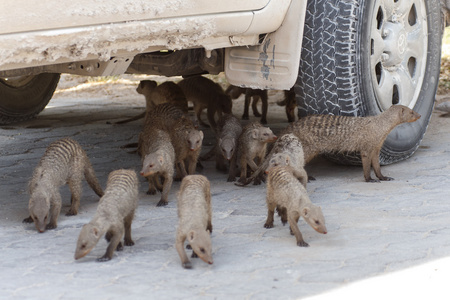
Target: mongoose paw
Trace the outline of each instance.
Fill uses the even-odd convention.
[[[253,185],[261,185],[262,181],[260,178],[255,178],[253,182]]]
[[[198,258],[198,256],[193,250],[191,257],[192,258]]]
[[[123,251],[124,248],[121,242],[120,241],[116,248],[116,251]]]
[[[303,241],[298,241],[297,244],[297,246],[302,247],[309,247],[309,244],[302,240]]]
[[[75,211],[71,209],[64,215],[68,216],[72,216],[77,215],[77,211]]]
[[[156,189],[149,189],[146,193],[149,195],[155,195],[156,193]]]
[[[163,200],[160,200],[157,204],[158,207],[163,206],[165,206],[169,203]]]
[[[29,217],[28,217],[22,220],[24,221],[21,222],[26,223],[33,223],[34,221],[30,215]]]
[[[57,225],[55,224],[47,224],[46,227],[47,230],[49,230],[57,228]]]
[[[365,180],[367,181],[365,182],[375,183],[379,183],[380,181],[381,180],[370,178]]]
[[[196,167],[196,171],[201,172],[204,168],[204,167],[200,161],[197,161]]]
[[[243,184],[241,185],[246,185],[247,179],[246,178],[242,178],[242,177],[238,179],[238,183]]]
[[[316,178],[312,176],[309,176],[308,174],[308,182],[312,181],[316,181]]]
[[[269,229],[274,227],[273,223],[267,223],[267,221],[264,225],[264,229],[265,228]]]
[[[234,176],[230,177],[228,177],[227,180],[227,182],[234,182],[236,180]]]
[[[106,256],[106,253],[105,255],[101,257],[96,260],[98,262],[105,262],[111,260],[111,257]]]
[[[391,177],[382,176],[384,177],[378,178],[382,181],[391,181],[395,179]]]
[[[190,261],[187,262],[183,263],[182,264],[183,268],[188,269],[192,269],[192,265]]]
[[[247,115],[243,115],[242,118],[242,120],[249,120],[249,116]]]
[[[267,124],[267,120],[264,118],[265,119],[261,119],[260,122],[262,124]]]
[[[129,239],[125,239],[124,241],[124,245],[127,246],[133,246],[135,244],[133,240]]]

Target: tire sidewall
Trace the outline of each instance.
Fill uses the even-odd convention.
[[[439,78],[440,66],[441,40],[441,15],[439,0],[424,0],[427,13],[428,36],[427,51],[427,61],[421,89],[418,96],[416,103],[413,109],[422,116],[419,120],[413,123],[401,124],[394,129],[387,138],[383,146],[382,152],[391,157],[385,163],[393,162],[404,158],[414,151],[418,146],[426,130],[433,109],[435,96]],[[377,0],[362,0],[360,12],[361,16],[361,20],[369,20],[365,22],[360,22],[358,30],[360,34],[359,46],[357,58],[359,60],[357,64],[360,68],[358,77],[362,102],[361,104],[362,116],[377,115],[382,112],[376,100],[371,78],[366,74],[371,74],[370,57],[370,32]]]

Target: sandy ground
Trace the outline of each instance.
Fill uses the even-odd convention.
[[[119,126],[107,123],[131,117],[143,111],[144,98],[135,91],[138,81],[148,77],[125,75],[108,82],[104,80],[86,82],[84,77],[64,76],[55,96],[41,115],[35,120],[0,128],[1,153],[0,160],[0,254],[0,299],[196,299],[200,298],[211,299],[296,299],[314,297],[321,299],[345,299],[415,298],[419,296],[436,299],[447,299],[450,295],[446,282],[450,273],[450,150],[450,118],[444,118],[436,111],[421,146],[412,158],[396,164],[382,167],[384,175],[396,178],[391,182],[372,184],[364,182],[361,167],[340,166],[319,158],[308,166],[307,171],[318,179],[308,184],[308,192],[312,201],[321,206],[327,222],[328,235],[319,235],[301,219],[299,226],[310,248],[296,247],[294,238],[277,218],[273,229],[262,228],[266,217],[265,185],[242,188],[226,182],[227,175],[216,172],[213,162],[205,162],[202,173],[210,179],[212,187],[213,227],[212,239],[214,264],[208,265],[197,259],[193,259],[193,270],[184,270],[174,246],[177,221],[175,196],[180,184],[175,182],[170,194],[168,207],[155,207],[160,197],[146,195],[145,181],[141,179],[140,202],[132,228],[135,245],[115,254],[111,261],[103,263],[94,261],[107,249],[103,239],[91,253],[79,261],[73,259],[76,241],[81,228],[95,214],[98,198],[84,183],[80,212],[76,217],[64,216],[70,204],[70,194],[67,187],[61,188],[63,206],[57,229],[38,234],[34,226],[20,223],[28,214],[27,184],[34,168],[50,142],[65,136],[72,136],[84,147],[103,187],[109,172],[119,168],[140,169],[140,157],[120,147],[136,140],[142,124],[138,121]],[[276,132],[287,125],[283,108],[274,103],[283,96],[279,91],[270,92],[269,125]],[[212,133],[205,128],[204,152],[209,150],[214,140]],[[233,112],[238,116],[242,113],[243,97],[234,102]]]

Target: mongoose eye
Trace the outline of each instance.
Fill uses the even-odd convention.
[[[204,253],[206,252],[204,248],[200,248],[200,250],[203,254]]]
[[[148,166],[150,167],[148,168],[153,168],[154,165],[152,164]]]
[[[315,223],[316,225],[320,225],[320,221],[316,220]]]
[[[265,136],[268,136],[268,134],[266,133],[262,134]]]
[[[81,244],[81,249],[85,249],[86,247],[86,245],[84,243],[82,246]]]

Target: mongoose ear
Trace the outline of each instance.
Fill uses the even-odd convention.
[[[308,215],[310,211],[311,210],[307,207],[303,208],[302,212],[304,217],[307,216],[308,216]]]
[[[221,144],[222,142],[222,138],[219,138],[218,143]]]
[[[192,229],[188,234],[188,241],[191,242],[194,240],[195,236],[195,233]]]
[[[286,157],[285,161],[287,166],[288,165],[290,164],[290,158],[288,157]]]
[[[253,129],[252,131],[252,135],[251,135],[253,139],[258,139],[259,134],[258,129]]]
[[[158,159],[158,160],[161,166],[162,165],[163,165],[164,160],[163,156],[159,156]]]
[[[204,138],[204,134],[203,131],[199,131],[199,133],[202,140]]]
[[[97,227],[94,227],[92,228],[92,232],[96,238],[97,237],[99,236],[99,231]]]

